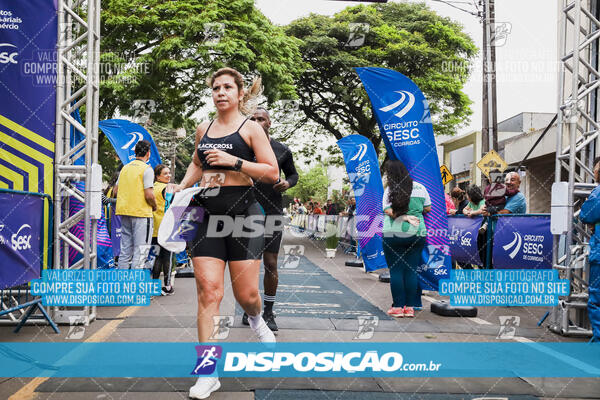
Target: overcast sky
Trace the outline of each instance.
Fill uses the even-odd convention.
[[[505,44],[496,50],[497,66],[497,99],[498,122],[521,112],[556,112],[557,106],[557,9],[556,2],[551,0],[496,0],[496,21],[510,30]],[[330,15],[348,6],[356,5],[356,2],[319,0],[256,0],[256,5],[273,23],[284,25],[311,12]],[[471,36],[478,48],[482,48],[482,26],[476,17],[441,3],[430,0],[424,2],[439,14],[450,18],[463,24],[465,31]],[[473,113],[470,124],[457,133],[464,133],[481,128],[481,97],[482,93],[481,60],[480,54],[475,61],[475,68],[464,90],[473,102],[472,107]],[[463,4],[464,0],[455,4],[473,11],[475,7]],[[396,2],[400,0],[389,0]]]

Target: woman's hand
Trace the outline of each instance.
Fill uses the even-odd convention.
[[[419,226],[420,222],[420,220],[418,217],[410,215],[405,215],[404,218],[404,220],[413,226]]]
[[[234,167],[238,159],[239,158],[232,155],[221,150],[214,149],[203,151],[206,157],[206,161],[212,166],[225,166]]]

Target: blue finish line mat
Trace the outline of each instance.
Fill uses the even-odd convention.
[[[345,319],[355,319],[359,317],[369,317],[376,316],[380,319],[391,320],[389,316],[381,310],[366,300],[362,298],[327,272],[316,265],[303,256],[299,256],[299,262],[290,265],[294,267],[289,269],[290,264],[284,264],[281,256],[278,264],[279,282],[274,309],[276,316]],[[260,288],[263,294],[264,265],[261,265]],[[236,314],[241,315],[244,310],[236,303]],[[380,289],[389,291],[389,285],[382,284]]]

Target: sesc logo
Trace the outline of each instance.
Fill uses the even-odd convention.
[[[472,233],[468,231],[461,237],[461,245],[464,246],[471,246],[472,237]]]
[[[415,103],[415,98],[414,94],[404,90],[396,91],[395,92],[400,94],[401,96],[399,100],[387,106],[380,108],[381,111],[388,112],[400,107],[403,103],[407,103],[399,111],[395,113],[395,117],[401,118],[405,115],[411,110]]]
[[[350,160],[352,161],[358,159],[358,161],[362,161],[363,158],[367,151],[368,147],[366,143],[363,143],[358,146],[358,151]]]
[[[13,250],[19,251],[24,250],[31,249],[31,245],[30,242],[31,238],[31,234],[27,235],[28,234],[20,234],[25,229],[31,229],[31,226],[27,224],[23,224],[16,233],[11,236],[11,241]]]
[[[509,253],[509,257],[513,260],[519,251],[522,245],[522,236],[517,232],[513,232],[514,237],[513,241],[507,244],[502,247],[505,251],[509,251],[512,247],[512,251]]]
[[[18,60],[17,62],[16,58],[18,56],[18,52],[15,51],[10,48],[15,48],[16,50],[16,46],[8,43],[0,43],[0,64],[18,64]]]

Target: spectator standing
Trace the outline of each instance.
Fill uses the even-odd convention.
[[[349,216],[347,217],[351,218],[354,216],[356,208],[356,201],[355,199],[352,195],[349,199],[349,201],[348,205],[344,211],[340,212],[339,216]]]
[[[338,215],[338,212],[337,205],[333,203],[331,199],[328,199],[325,207],[325,211],[326,215]]]
[[[520,191],[520,186],[521,182],[519,174],[516,172],[509,172],[505,179],[505,184],[507,188],[506,194],[507,194],[506,200],[506,204],[504,210],[500,210],[500,214],[510,213],[515,214],[526,214],[526,200],[524,195]]]
[[[590,266],[589,275],[589,281],[588,314],[592,328],[593,336],[592,341],[596,342],[600,341],[600,186],[597,186],[583,204],[581,208],[580,217],[581,221],[592,226],[592,234],[590,240],[590,249],[589,262]],[[594,177],[596,182],[600,182],[600,156],[594,160]]]
[[[466,207],[465,207],[463,211],[466,216],[471,217],[481,215],[483,214],[485,202],[483,195],[480,188],[476,185],[470,185],[466,192],[468,203]]]
[[[298,214],[307,214],[307,208],[303,205],[305,204],[300,203],[297,209]]]
[[[454,215],[456,211],[456,208],[453,201],[451,196],[447,193],[445,193],[445,199],[446,211],[448,215]]]
[[[455,206],[455,210],[450,210],[448,214],[451,215],[460,215],[464,214],[464,208],[468,205],[468,201],[466,198],[465,193],[460,187],[454,187],[451,192],[451,197],[453,202]]]
[[[414,307],[418,307],[418,281],[417,270],[421,263],[421,254],[426,244],[427,231],[424,221],[423,215],[431,210],[431,203],[429,195],[426,189],[422,184],[413,181],[402,161],[388,160],[385,166],[385,172],[388,184],[383,196],[383,210],[385,214],[383,229],[383,245],[385,257],[390,270],[390,285],[393,301],[392,307],[387,311],[388,315],[395,317],[414,317]]]
[[[324,214],[320,206],[320,203],[317,201],[314,206],[313,210],[313,214],[318,215]]]
[[[162,164],[155,166],[154,173],[156,180],[154,187],[154,191],[157,207],[153,214],[154,221],[153,222],[154,227],[152,241],[155,258],[152,267],[152,279],[159,279],[161,272],[163,273],[164,286],[162,288],[161,294],[164,296],[173,294],[174,290],[171,284],[172,260],[172,253],[158,244],[158,231],[161,223],[164,216],[166,200],[165,195],[171,179],[171,173],[169,168]]]
[[[150,157],[150,142],[141,139],[136,145],[134,150],[136,159],[124,166],[119,175],[118,181],[113,189],[113,195],[117,195],[116,214],[121,216],[121,250],[118,262],[118,268],[123,269],[136,268],[142,268],[149,248],[153,230],[153,213],[157,208],[153,189],[154,183],[154,171],[147,163]]]

